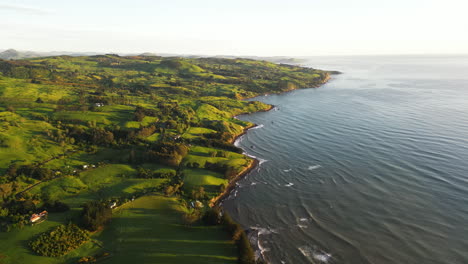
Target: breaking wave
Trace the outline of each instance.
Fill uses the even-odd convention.
[[[308,170],[314,170],[322,167],[320,166],[322,165],[313,165],[315,166],[310,166],[309,165]]]
[[[307,246],[302,246],[297,249],[301,252],[301,253],[313,263],[317,263],[315,262],[318,261],[321,263],[329,263],[332,259],[332,255],[321,250],[315,249],[311,247]]]

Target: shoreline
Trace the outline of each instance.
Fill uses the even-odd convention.
[[[225,198],[227,198],[236,187],[236,183],[243,178],[258,166],[260,162],[258,159],[250,157],[245,152],[241,154],[251,159],[252,161],[249,166],[244,169],[235,176],[228,184],[224,192],[221,193],[217,196],[211,199],[209,206],[214,207],[219,206]],[[235,142],[248,132],[249,130],[258,126],[257,124],[253,124],[244,128],[242,133],[236,135],[230,143],[235,145]],[[270,111],[277,106],[272,105],[268,105],[270,106],[266,109],[250,113],[242,113],[232,117],[237,119],[238,116],[243,115],[262,112],[266,112]]]
[[[236,183],[243,178],[258,166],[260,162],[257,158],[253,158],[247,155],[244,149],[243,155],[252,159],[252,163],[246,168],[236,175],[228,185],[225,190],[217,196],[211,199],[209,205],[211,207],[220,206],[225,198],[227,198],[236,187]],[[323,81],[318,85],[305,88],[295,88],[277,93],[273,92],[242,99],[240,100],[246,100],[261,96],[269,95],[274,94],[284,94],[296,90],[300,89],[317,88],[327,83],[331,78],[332,73],[328,73]],[[249,130],[258,126],[256,123],[252,125],[244,128],[242,133],[236,135],[230,143],[234,145],[237,140],[248,132]],[[266,109],[253,112],[241,113],[232,117],[233,118],[238,119],[237,117],[241,115],[245,115],[262,112],[268,112],[275,108],[275,105],[267,104],[270,106]]]
[[[259,166],[260,162],[257,158],[254,158],[248,155],[245,150],[241,148],[244,152],[243,151],[243,155],[253,160],[252,161],[249,166],[237,174],[228,184],[225,190],[217,196],[211,199],[209,205],[211,207],[220,207],[224,212],[224,208],[222,208],[222,204],[224,200],[230,196],[237,186],[237,182],[241,180],[249,174],[256,168]],[[249,130],[258,126],[257,124],[253,124],[244,128],[242,133],[236,135],[230,143],[235,145],[236,141],[246,134]],[[241,115],[245,115],[262,112],[268,112],[277,107],[274,105],[268,104],[269,108],[260,111],[243,113],[233,116],[232,118],[238,119],[237,117]],[[275,94],[282,94],[290,92],[295,90],[302,89],[308,89],[306,88],[294,88],[289,90],[277,93],[268,93],[248,98],[244,98],[241,100],[246,100],[254,98],[260,96]],[[318,85],[307,88],[317,88],[327,83],[331,78],[332,74],[328,73],[323,81]],[[256,260],[260,260],[264,262],[264,263],[268,263],[262,253],[258,255],[255,253],[256,257]],[[250,245],[255,252],[257,252],[259,250],[259,245],[252,244],[249,238]],[[248,229],[244,229],[243,232],[247,234]]]

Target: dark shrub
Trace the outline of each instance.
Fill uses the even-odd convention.
[[[95,231],[104,225],[109,222],[112,216],[112,211],[110,207],[105,203],[97,201],[87,202],[83,207],[82,216],[82,222],[85,228],[91,231]]]

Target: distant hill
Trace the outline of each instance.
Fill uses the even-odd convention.
[[[0,59],[9,60],[15,60],[31,58],[44,57],[66,55],[75,57],[80,56],[88,56],[104,54],[105,53],[91,52],[76,52],[58,51],[44,52],[24,51],[20,51],[13,49],[8,49],[0,53]],[[257,60],[262,60],[281,64],[285,64],[298,65],[305,62],[305,59],[287,57],[281,56],[263,57],[255,56],[241,56],[223,55],[213,56],[219,58],[234,59],[239,58],[243,58]],[[155,57],[159,56],[164,57],[176,57],[193,58],[214,57],[212,56],[185,54],[159,53],[146,52],[139,54],[127,53],[118,55],[123,56],[131,56],[138,55],[136,56]]]
[[[9,60],[15,60],[31,58],[43,57],[56,56],[64,55],[73,56],[86,56],[97,55],[101,53],[93,52],[70,52],[58,51],[44,52],[24,51],[20,51],[13,49],[9,49],[2,52],[0,52],[0,59]]]
[[[0,58],[3,59],[8,60],[12,59],[14,60],[27,58],[40,57],[40,56],[38,53],[26,51],[27,52],[21,52],[14,49],[9,49],[0,53]]]

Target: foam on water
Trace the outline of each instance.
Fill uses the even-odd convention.
[[[255,230],[258,232],[258,235],[268,235],[274,233],[278,233],[275,229],[267,228],[257,226],[254,226],[250,227],[250,229]]]
[[[322,167],[320,166],[322,165],[313,165],[315,166],[310,166],[309,165],[308,170],[314,170]]]
[[[262,245],[267,243],[267,241],[261,242],[261,236],[269,235],[273,233],[277,233],[277,231],[273,229],[269,228],[265,228],[256,226],[250,227],[251,230],[255,230],[256,231],[256,244],[259,250],[258,255],[260,255],[264,260],[265,258],[265,252],[269,252],[270,250],[270,248],[263,246],[265,245]],[[255,243],[255,241],[250,240],[252,241],[251,242]]]
[[[326,262],[325,263],[329,261],[330,260],[332,256],[330,254],[326,253],[322,254],[323,253],[314,253],[313,256],[313,258],[322,262]]]
[[[251,130],[263,128],[264,126],[264,124],[259,124],[261,125],[257,125],[249,129],[251,129]]]
[[[302,254],[314,263],[316,263],[312,260],[320,261],[319,262],[323,263],[327,263],[332,259],[332,255],[321,250],[313,249],[312,247],[308,246],[302,246],[297,249],[302,253]]]
[[[259,161],[259,165],[263,164],[264,163],[269,161],[270,160],[263,159],[248,153],[244,152],[243,151],[243,155],[245,155],[251,158],[255,159]]]
[[[234,146],[239,147],[240,147],[242,140],[243,142],[244,136],[245,135],[243,135],[239,137],[235,140],[234,145]]]

